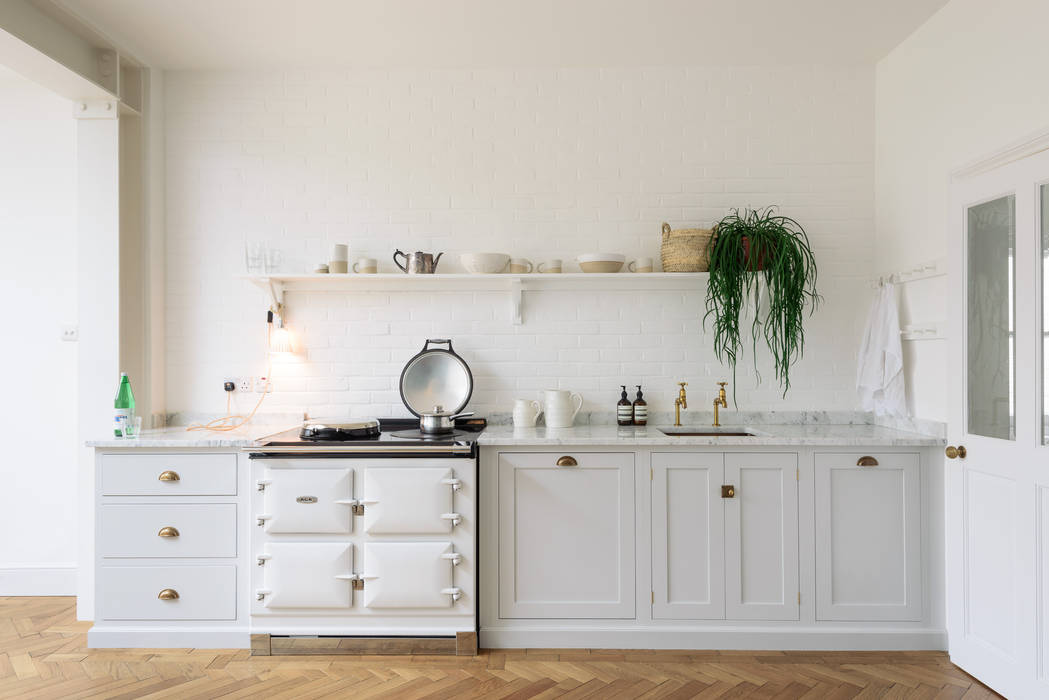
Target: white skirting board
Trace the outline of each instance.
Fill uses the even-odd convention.
[[[151,648],[246,649],[250,648],[250,634],[246,628],[186,627],[120,627],[108,626],[104,628],[93,627],[88,632],[88,647],[93,649],[98,648]]]
[[[599,648],[624,649],[739,650],[885,651],[947,650],[946,630],[908,629],[851,630],[842,627],[836,630],[805,628],[780,629],[764,628],[708,628],[647,629],[635,627],[626,627],[617,629],[528,628],[480,630],[479,643],[480,648]]]
[[[0,567],[0,596],[75,596],[77,592],[77,570],[74,564],[54,566],[42,566]]]

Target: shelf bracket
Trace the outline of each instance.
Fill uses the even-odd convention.
[[[267,287],[272,300],[274,309],[279,309],[283,306],[284,300],[284,284],[279,282],[275,283],[272,278],[266,280]]]
[[[511,285],[510,294],[512,309],[512,321],[513,325],[523,325],[523,281],[518,277],[511,280]]]

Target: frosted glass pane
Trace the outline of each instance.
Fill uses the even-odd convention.
[[[968,208],[967,222],[968,291],[967,308],[967,363],[968,433],[1009,440],[1015,439],[1015,355],[1014,343],[1015,321],[1014,301],[1015,287],[1015,197],[1011,195]]]

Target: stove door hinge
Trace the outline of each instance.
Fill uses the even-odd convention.
[[[365,502],[359,499],[344,499],[340,500],[336,500],[335,503],[350,506],[352,515],[357,516],[364,515],[365,511]]]
[[[256,558],[258,566],[264,566],[267,560],[271,559],[272,555],[264,553],[257,556]]]
[[[264,526],[266,521],[273,518],[273,516],[269,514],[261,514],[256,517],[257,526],[262,527]]]
[[[364,577],[355,573],[351,574],[338,575],[334,577],[339,580],[346,580],[350,582],[352,590],[364,590]]]
[[[443,520],[447,520],[451,521],[452,526],[458,526],[462,521],[462,516],[458,513],[446,513],[439,516]]]
[[[267,479],[261,479],[257,481],[257,490],[261,492],[265,491],[267,485],[271,484],[273,480]]]
[[[441,593],[447,595],[451,596],[453,602],[458,601],[462,596],[462,592],[460,588],[456,587],[446,588],[441,590]]]
[[[266,596],[272,594],[272,590],[262,589],[256,589],[256,601],[263,601]]]
[[[462,483],[460,479],[454,478],[444,478],[441,483],[447,485],[451,486],[453,492],[459,491],[462,487]]]

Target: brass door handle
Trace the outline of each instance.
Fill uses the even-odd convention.
[[[175,482],[180,481],[180,477],[178,473],[174,471],[170,470],[166,470],[161,473],[158,477],[158,481],[169,482]]]
[[[960,458],[964,460],[967,456],[967,449],[962,445],[956,446],[947,446],[945,450],[945,455],[950,459]]]
[[[159,537],[168,538],[172,538],[179,537],[180,533],[178,529],[172,526],[165,526],[159,530],[158,535]]]
[[[177,591],[173,589],[167,588],[160,591],[158,595],[158,599],[163,600],[178,600],[180,597]]]
[[[556,461],[556,465],[560,467],[571,467],[578,466],[578,463],[576,459],[570,456],[562,456]]]
[[[864,467],[874,467],[880,465],[877,459],[871,456],[864,456],[859,458],[857,462],[857,466]]]
[[[735,494],[735,490],[734,485],[722,485],[721,490],[721,498],[734,498]]]

